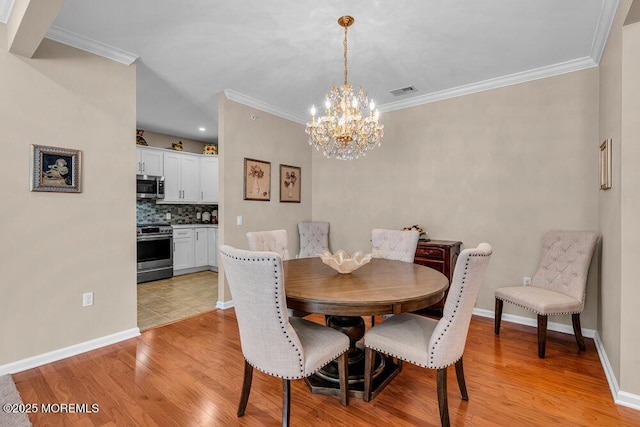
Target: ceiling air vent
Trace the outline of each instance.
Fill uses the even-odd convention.
[[[410,86],[406,87],[390,91],[390,93],[394,95],[395,96],[399,96],[417,92],[417,89],[413,86]]]

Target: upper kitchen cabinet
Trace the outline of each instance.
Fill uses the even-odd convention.
[[[159,149],[140,147],[136,147],[137,173],[135,174],[140,175],[163,176],[163,151]]]
[[[200,157],[200,201],[203,203],[218,203],[218,156],[206,156],[204,157]]]
[[[198,203],[200,200],[200,156],[186,153],[168,152],[164,152],[165,197],[163,202],[176,203]]]

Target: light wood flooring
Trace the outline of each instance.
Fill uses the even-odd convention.
[[[14,378],[24,403],[97,403],[100,411],[88,414],[69,413],[29,414],[34,426],[279,426],[281,421],[281,381],[256,370],[245,416],[237,419],[236,413],[242,382],[243,360],[234,310],[212,311],[160,327],[149,329],[136,338],[16,374]],[[593,340],[586,338],[587,352],[579,353],[572,335],[549,332],[546,359],[538,359],[535,328],[503,322],[500,338],[493,334],[493,320],[474,317],[471,323],[464,359],[469,401],[461,401],[453,368],[448,374],[449,408],[452,426],[640,426],[640,412],[614,404]],[[435,372],[405,363],[402,372],[370,403],[353,397],[347,407],[342,407],[337,396],[312,395],[303,380],[291,381],[291,421],[293,426],[439,426]],[[322,324],[324,317],[314,315],[307,317]]]
[[[137,284],[138,327],[143,330],[216,309],[218,276],[217,272],[207,271],[177,276],[167,279]]]

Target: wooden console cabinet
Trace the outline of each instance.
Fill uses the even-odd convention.
[[[452,279],[456,262],[459,255],[462,242],[458,241],[431,240],[427,241],[419,241],[416,250],[414,263],[426,266],[434,269],[442,273],[448,278],[450,284]],[[445,297],[440,301],[427,309],[428,312],[436,312],[441,315],[446,299],[447,293],[445,293]]]

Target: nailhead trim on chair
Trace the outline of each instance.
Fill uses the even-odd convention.
[[[544,314],[539,313],[531,308],[527,307],[521,305],[506,299],[498,297],[495,298],[509,303],[537,314],[546,315],[544,316],[555,315],[576,314],[580,314],[583,312],[581,311],[570,311],[554,313]]]
[[[431,367],[420,363],[416,361],[404,358],[396,354],[387,353],[380,349],[372,346],[368,346],[365,341],[365,345],[380,353],[384,353],[388,355],[413,364],[417,366],[432,369],[442,369],[449,366],[453,365],[462,358],[462,356],[453,362],[449,364],[441,366]],[[462,295],[462,291],[464,290],[464,285],[460,287],[460,291],[457,296],[456,306],[453,312],[453,315],[449,319],[444,331],[441,334],[434,345],[434,347],[439,343],[442,337],[451,324],[459,306]],[[468,259],[466,260],[463,278],[461,280],[463,284],[465,283],[467,276],[469,261]],[[485,257],[490,256],[490,254],[470,254],[469,257]],[[433,361],[433,355],[432,353],[429,360]]]
[[[250,360],[245,357],[245,360],[254,368],[260,371],[275,377],[286,379],[300,379],[305,378],[313,374],[332,361],[344,353],[344,351],[327,358],[323,363],[321,363],[319,368],[304,375],[304,367],[302,355],[300,349],[296,347],[285,328],[282,314],[282,310],[278,302],[277,294],[277,290],[274,296],[280,324],[288,340],[295,349],[298,355],[299,365],[301,371],[301,375],[291,376],[281,376],[262,369],[257,366]],[[274,263],[274,273],[277,282],[279,281],[277,263],[277,258],[260,258],[252,257],[251,259],[247,258],[241,258],[222,252],[227,257],[244,261],[270,261]]]

